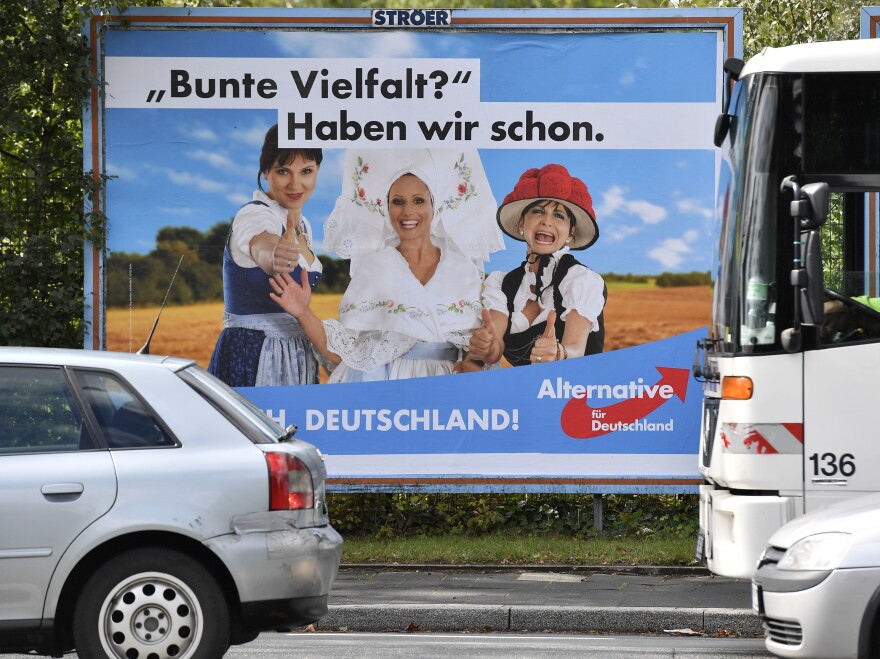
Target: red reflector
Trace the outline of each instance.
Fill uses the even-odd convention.
[[[269,452],[265,454],[269,470],[269,510],[287,510],[310,509],[314,504],[314,490],[310,472],[305,464],[294,456],[279,452]]]

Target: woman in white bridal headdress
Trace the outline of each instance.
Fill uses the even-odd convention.
[[[350,150],[346,155],[341,196],[325,225],[325,248],[351,259],[351,281],[340,304],[339,321],[319,319],[310,306],[311,290],[284,273],[272,278],[273,299],[300,322],[319,354],[336,366],[329,382],[346,382],[390,380],[452,373],[454,364],[465,356],[472,332],[481,326],[481,292],[484,274],[483,265],[490,252],[503,248],[503,238],[494,220],[496,204],[476,150]]]

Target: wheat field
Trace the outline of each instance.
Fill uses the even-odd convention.
[[[222,327],[223,303],[217,302],[164,308],[150,346],[150,353],[179,356],[193,359],[206,369]],[[126,309],[112,308],[107,311],[107,350],[127,352],[137,351],[144,344],[157,317],[158,307]],[[312,307],[321,318],[337,318],[341,294],[326,294],[313,296]]]
[[[711,290],[708,286],[671,288],[611,289],[605,311],[606,337],[605,350],[609,351],[661,339],[690,331],[709,324],[711,313]],[[150,347],[151,354],[166,354],[194,359],[203,367],[207,367],[222,326],[223,302],[164,308]],[[131,352],[139,350],[146,340],[158,313],[158,307],[108,310],[106,344],[108,350]],[[337,318],[341,294],[313,295],[312,306],[318,316],[325,319]]]

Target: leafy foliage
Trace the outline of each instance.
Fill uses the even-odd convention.
[[[156,235],[156,248],[146,255],[122,252],[111,253],[106,261],[107,282],[106,299],[108,307],[154,306],[162,303],[179,262],[180,269],[168,296],[169,305],[223,300],[222,273],[222,261],[225,242],[230,228],[230,222],[224,221],[216,224],[204,232],[191,227],[162,227]],[[342,293],[350,281],[348,261],[322,256],[323,275],[317,293]]]
[[[81,32],[85,19],[92,11],[105,12],[112,6],[126,5],[102,0],[87,2],[79,0],[5,0],[0,6],[0,59],[4,68],[0,83],[0,126],[4,126],[0,139],[0,343],[81,347],[83,340],[84,308],[90,301],[84,299],[84,243],[89,238],[102,245],[104,222],[94,203],[103,182],[83,173],[82,109],[94,82],[91,75],[88,44]],[[140,4],[159,5],[159,0],[147,0]]]
[[[638,283],[642,284],[649,283],[651,278],[647,275],[641,275],[630,273],[623,274],[615,273],[604,273],[601,275],[605,282],[626,283]]]
[[[719,0],[717,7],[742,7],[744,19],[744,55],[747,60],[765,47],[776,47],[807,42],[858,38],[860,2],[853,0]]]
[[[459,535],[470,536],[501,532],[526,535],[555,534],[585,538],[602,535],[593,523],[593,495],[543,494],[506,495],[502,494],[389,494],[359,493],[328,495],[328,505],[334,526],[344,534],[380,538],[426,535]],[[603,495],[604,521],[603,534],[615,536],[641,536],[672,533],[695,534],[698,522],[698,498],[694,495]]]
[[[703,272],[694,271],[687,273],[671,273],[667,272],[663,273],[656,278],[656,286],[661,287],[698,286],[711,284],[711,274],[709,271]]]
[[[829,214],[826,221],[820,229],[824,280],[824,286],[845,294],[850,290],[845,279],[843,245],[844,247],[844,195],[840,193],[832,193],[830,197]]]

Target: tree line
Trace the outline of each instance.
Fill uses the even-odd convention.
[[[231,223],[224,221],[216,224],[203,232],[191,227],[163,227],[157,232],[155,248],[147,254],[112,252],[106,260],[106,298],[108,307],[153,306],[160,305],[168,292],[168,305],[182,305],[223,300],[222,265],[224,247]],[[667,272],[657,276],[648,275],[608,273],[601,276],[608,282],[650,283],[653,278],[658,287],[711,285],[710,272],[672,273]],[[343,293],[350,282],[349,267],[351,261],[320,255],[323,275],[315,293]],[[178,270],[173,286],[168,290],[176,270]]]
[[[222,269],[223,253],[231,222],[225,221],[216,224],[203,232],[191,227],[163,227],[157,232],[155,249],[146,254],[112,252],[106,260],[106,299],[108,307],[149,306],[160,305],[168,291],[168,305],[179,305],[223,300]],[[323,275],[316,293],[343,293],[349,282],[349,261],[321,255]],[[179,263],[179,271],[169,292],[168,288]]]

